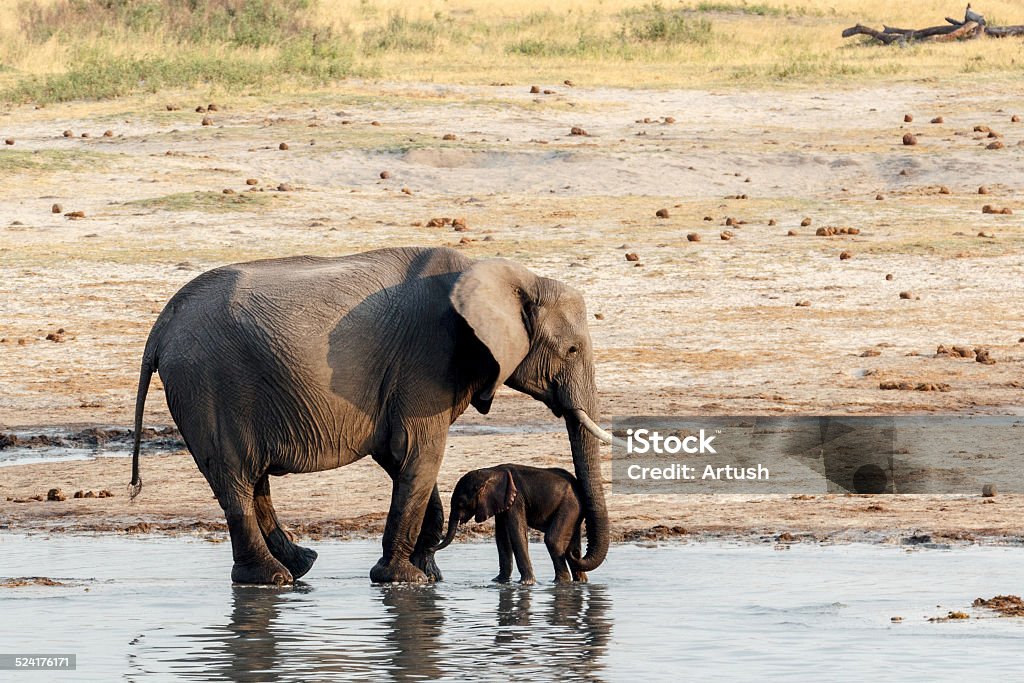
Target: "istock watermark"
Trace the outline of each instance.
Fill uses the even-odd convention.
[[[613,494],[762,493],[865,493],[874,494],[929,493],[979,494],[986,484],[1005,492],[1024,492],[1024,416],[754,416],[726,417],[653,416],[613,418]]]

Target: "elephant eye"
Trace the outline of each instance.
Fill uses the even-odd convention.
[[[578,353],[579,349],[576,345],[573,345],[568,348],[568,353],[570,354],[574,354]]]

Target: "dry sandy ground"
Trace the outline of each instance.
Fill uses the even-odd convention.
[[[1024,210],[1024,125],[1010,120],[1024,104],[1011,96],[917,84],[858,90],[740,92],[588,90],[556,86],[554,95],[530,94],[525,87],[396,86],[354,83],[336,91],[288,99],[230,98],[206,115],[193,110],[209,103],[186,94],[0,111],[0,161],[0,427],[130,425],[140,355],[150,326],[169,295],[204,269],[229,262],[300,253],[338,255],[391,244],[456,245],[472,257],[505,256],[581,288],[589,301],[604,415],[693,414],[981,412],[1019,414],[1024,384],[1024,225],[1020,216],[982,213],[982,205]],[[1013,537],[1024,501],[1012,497],[905,497],[870,500],[858,497],[611,497],[611,518],[619,537],[636,537],[655,526],[740,535],[811,534],[818,538],[889,537],[919,531],[945,536]],[[143,458],[144,494],[132,505],[124,499],[130,464],[124,459],[0,468],[0,524],[17,530],[120,529],[142,522],[179,530],[222,522],[221,514],[186,453],[163,454]],[[566,465],[570,458],[559,424],[538,404],[507,389],[488,417],[467,413],[456,425],[441,478],[445,493],[466,469],[507,461]],[[328,474],[275,480],[275,500],[285,520],[309,534],[380,532],[390,489],[384,473],[369,460]],[[56,486],[66,490],[109,488],[116,497],[51,503],[6,503]],[[988,348],[995,365],[935,354],[938,344]],[[150,393],[146,424],[170,424],[157,383]],[[948,385],[948,391],[881,391],[886,381]],[[430,218],[465,217],[468,232],[426,226]],[[815,236],[817,227],[859,228],[857,235]],[[84,219],[50,212],[54,203]],[[623,257],[637,252],[640,268]],[[901,144],[909,131],[919,144]]]

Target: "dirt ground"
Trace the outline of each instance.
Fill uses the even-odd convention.
[[[167,298],[196,274],[223,263],[294,254],[339,255],[387,245],[453,245],[474,257],[505,256],[580,288],[588,300],[605,421],[614,415],[859,414],[939,412],[1019,414],[1024,383],[1024,206],[1024,124],[1010,120],[1024,105],[1013,96],[917,84],[851,90],[738,92],[584,89],[550,84],[554,94],[530,94],[528,88],[351,83],[338,90],[289,99],[238,97],[217,102],[216,112],[195,112],[204,102],[186,93],[1,111],[0,176],[0,428],[27,431],[40,427],[130,426],[140,357],[149,328]],[[783,533],[823,540],[887,539],[921,532],[959,540],[1014,538],[1024,498],[956,496],[847,497],[611,496],[612,527],[622,540],[684,533],[771,539]],[[131,504],[124,493],[130,466],[124,458],[0,467],[0,527],[19,531],[110,530],[219,532],[221,513],[186,452],[161,451],[143,457],[144,494]],[[541,404],[505,389],[488,417],[469,412],[456,423],[440,478],[444,497],[464,470],[501,462],[569,465],[565,432]],[[274,480],[275,502],[284,520],[309,536],[380,533],[390,492],[388,478],[369,460],[327,474]],[[14,503],[52,488],[112,490],[113,498]],[[988,349],[993,365],[936,353],[939,344]],[[156,382],[147,406],[147,425],[171,424]],[[427,226],[434,217],[464,217],[469,230]],[[815,235],[827,227],[859,229],[858,234]],[[882,390],[885,382],[932,390]],[[984,205],[1016,213],[982,213]]]

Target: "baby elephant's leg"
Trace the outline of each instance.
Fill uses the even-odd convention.
[[[578,511],[570,510],[563,505],[554,515],[545,534],[545,544],[554,566],[556,583],[566,583],[574,580],[567,560],[567,555],[577,526]]]
[[[495,517],[495,537],[498,550],[499,560],[499,573],[492,581],[499,583],[509,583],[511,576],[513,557],[513,550],[511,541],[509,537],[508,525],[506,513],[498,513]]]
[[[520,500],[507,511],[507,521],[508,537],[511,544],[517,567],[521,576],[520,583],[524,585],[531,585],[536,582],[528,550],[528,528],[525,509]]]

